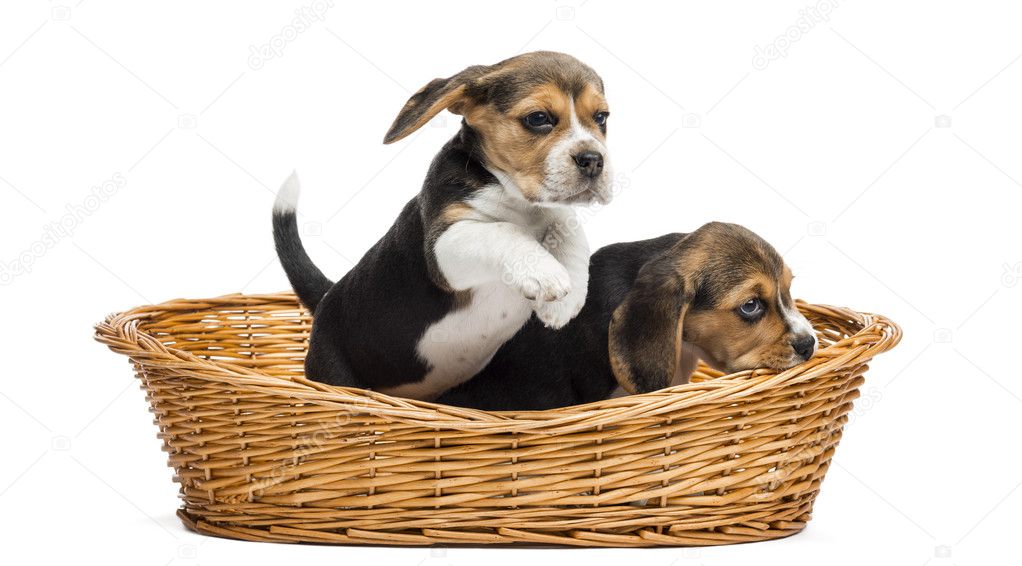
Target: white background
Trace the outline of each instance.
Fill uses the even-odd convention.
[[[792,29],[811,0],[691,4],[590,1],[338,3],[269,58],[252,60],[250,48],[276,42],[303,3],[183,2],[157,7],[135,2],[4,2],[0,15],[0,261],[31,270],[5,278],[0,294],[4,367],[0,404],[4,444],[0,478],[0,524],[6,561],[84,560],[141,564],[395,563],[512,564],[554,559],[567,564],[744,564],[754,560],[791,563],[1017,564],[1022,468],[1018,455],[1022,388],[1017,361],[1022,269],[1018,216],[1022,197],[1022,64],[1021,7],[988,2],[831,2],[829,19]],[[629,186],[610,206],[588,217],[586,228],[593,246],[693,229],[711,218],[743,223],[776,244],[796,273],[796,296],[886,314],[905,327],[903,345],[875,361],[807,531],[784,541],[713,549],[607,550],[366,549],[256,544],[201,537],[184,530],[174,516],[177,489],[127,361],[91,341],[91,325],[110,312],[178,297],[200,298],[234,292],[274,292],[287,287],[271,246],[269,215],[274,190],[295,167],[303,178],[302,223],[309,252],[329,275],[339,276],[382,234],[418,187],[433,153],[456,131],[458,119],[448,114],[393,147],[381,145],[383,134],[410,93],[433,78],[537,48],[566,51],[593,65],[608,85],[612,162]],[[73,219],[70,233],[39,247],[47,226],[61,222],[101,184],[120,175],[125,184],[94,211]],[[773,61],[753,58],[771,44],[785,52]]]

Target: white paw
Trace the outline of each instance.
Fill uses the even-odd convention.
[[[503,278],[504,282],[513,288],[517,289],[527,299],[546,303],[560,300],[569,294],[572,288],[571,279],[566,269],[557,261],[551,257],[547,256],[528,261],[522,261],[512,265],[506,266]]]
[[[580,298],[573,292],[563,299],[555,302],[542,302],[537,304],[534,311],[539,319],[546,326],[553,329],[560,329],[578,315],[584,305],[585,299],[584,293]]]

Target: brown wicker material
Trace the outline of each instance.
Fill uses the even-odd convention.
[[[290,293],[273,295],[233,295],[207,300],[177,300],[113,315],[97,326],[97,339],[130,358],[146,392],[185,503],[179,514],[187,527],[209,535],[259,541],[405,545],[517,543],[623,547],[666,545],[716,545],[786,537],[804,528],[870,360],[898,343],[901,329],[884,317],[825,306],[799,304],[821,337],[821,350],[811,361],[784,372],[748,372],[723,376],[702,366],[689,384],[651,393],[550,411],[489,413],[401,399],[361,390],[328,386],[303,379],[302,366],[311,320]]]

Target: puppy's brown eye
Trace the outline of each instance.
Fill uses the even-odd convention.
[[[545,112],[538,111],[529,114],[522,119],[523,124],[529,129],[538,132],[546,133],[552,130],[555,123],[554,117]]]
[[[595,123],[599,126],[605,126],[610,112],[601,112],[594,113],[593,119]]]
[[[752,321],[760,317],[765,311],[765,305],[762,300],[757,298],[755,299],[751,299],[741,305],[738,309],[740,316],[748,321]]]

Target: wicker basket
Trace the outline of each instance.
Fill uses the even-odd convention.
[[[401,399],[362,390],[333,387],[303,379],[302,366],[311,320],[292,294],[271,295],[233,295],[207,300],[177,300],[113,315],[97,326],[97,340],[130,358],[146,392],[185,505],[178,513],[187,527],[204,534],[258,541],[404,545],[518,543],[594,546],[715,545],[786,537],[804,528],[870,360],[898,343],[901,329],[884,317],[831,307],[799,303],[821,338],[821,350],[811,361],[782,373],[752,372],[723,376],[702,366],[689,384],[652,393],[550,411],[489,413]]]

